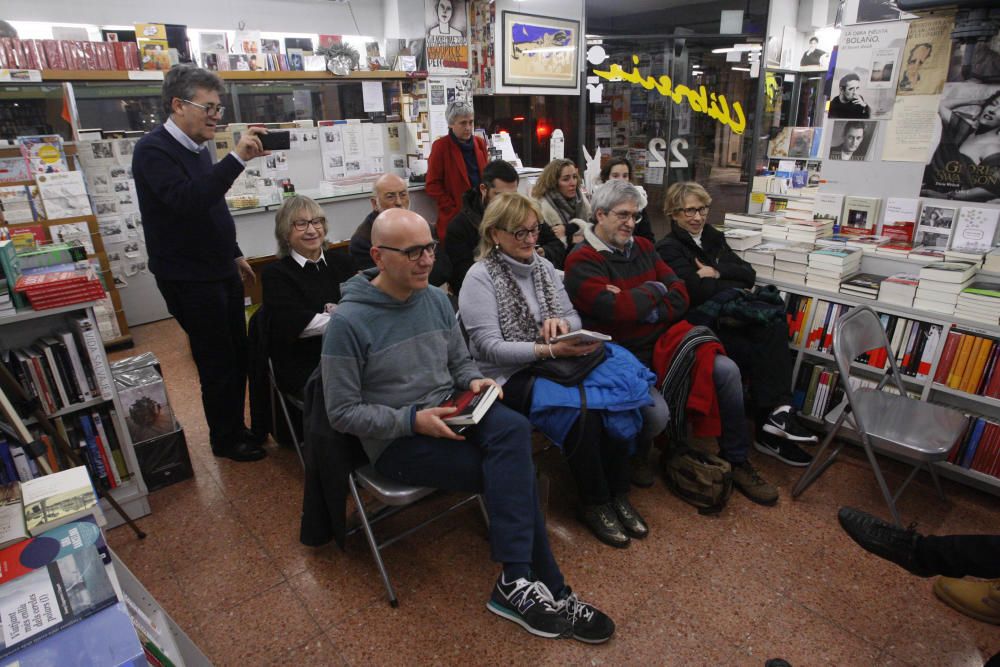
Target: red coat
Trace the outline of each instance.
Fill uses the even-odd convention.
[[[463,194],[472,187],[467,171],[461,149],[448,133],[433,143],[429,161],[425,189],[426,193],[437,201],[437,215],[436,226],[439,240],[445,240],[448,223],[461,211]],[[488,155],[485,141],[477,136],[473,136],[475,152],[481,175],[487,163]]]
[[[698,437],[713,437],[721,434],[721,418],[713,376],[715,355],[725,354],[724,348],[717,342],[699,344],[695,351],[695,361],[691,371],[691,383],[686,406],[687,418],[692,427],[693,434]],[[684,337],[693,327],[689,322],[683,321],[676,323],[659,338],[654,348],[652,369],[657,375],[657,385],[663,382],[669,366],[678,347]]]

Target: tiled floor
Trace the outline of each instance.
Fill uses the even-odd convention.
[[[610,613],[619,626],[615,639],[602,646],[534,638],[483,608],[498,568],[490,562],[478,511],[470,507],[389,548],[386,561],[402,600],[399,609],[390,609],[366,546],[359,536],[352,538],[345,553],[333,545],[315,550],[297,543],[302,475],[295,453],[269,445],[270,457],[258,463],[237,463],[211,457],[195,373],[183,334],[172,320],[134,328],[136,349],[114,357],[150,350],[160,357],[175,412],[185,427],[196,477],[151,494],[152,515],[140,520],[149,537],[140,542],[124,527],[109,532],[113,548],[216,665],[568,664],[747,665],[761,666],[770,657],[783,657],[795,666],[977,666],[1000,649],[1000,629],[962,616],[934,599],[930,580],[919,579],[862,552],[838,529],[835,510],[846,502],[884,515],[884,507],[868,467],[856,456],[837,464],[797,502],[787,494],[799,471],[758,457],[759,468],[782,488],[782,498],[775,508],[758,507],[737,493],[720,517],[705,518],[658,486],[633,493],[633,500],[651,524],[651,537],[620,551],[599,544],[574,519],[571,487],[562,461],[554,450],[543,454],[539,465],[552,477],[548,525],[555,552],[572,587]],[[943,506],[924,479],[905,494],[901,507],[906,518],[920,517],[923,531],[939,533],[1000,531],[999,499],[947,482],[948,503]],[[900,482],[900,467],[889,465],[891,482]],[[416,510],[393,519],[399,526],[411,520]]]

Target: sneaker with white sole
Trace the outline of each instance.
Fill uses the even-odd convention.
[[[813,456],[791,441],[770,435],[766,433],[755,439],[754,447],[757,451],[777,459],[788,465],[798,467],[808,467],[813,460]]]
[[[505,583],[502,574],[497,581],[487,606],[488,610],[519,625],[533,635],[548,638],[560,638],[573,636],[573,622],[555,602],[551,593],[542,582],[520,578],[511,583]]]
[[[811,443],[818,443],[818,437],[801,425],[793,409],[789,406],[781,406],[771,413],[762,428],[766,432],[794,442]]]
[[[598,644],[608,641],[615,632],[615,624],[609,617],[594,606],[580,600],[567,585],[565,589],[566,596],[560,600],[556,601],[556,607],[559,612],[572,623],[572,637],[586,643]]]

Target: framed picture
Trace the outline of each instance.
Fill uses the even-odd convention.
[[[578,89],[578,53],[580,42],[580,25],[577,21],[506,11],[502,12],[503,75],[503,86],[548,87]]]

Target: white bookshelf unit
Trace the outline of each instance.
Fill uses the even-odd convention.
[[[955,327],[964,332],[1000,339],[1000,328],[936,313],[884,303],[858,296],[828,291],[759,277],[757,283],[773,285],[783,292],[850,306],[867,305],[879,313],[898,316],[942,326],[941,341],[936,350],[926,380],[900,375],[905,389],[918,394],[920,399],[949,406],[962,411],[1000,420],[1000,400],[956,390],[933,381],[948,334]],[[1000,497],[1000,478],[995,477],[946,462],[938,463],[941,473],[945,476]],[[802,335],[798,343],[788,343],[795,354],[793,385],[805,357],[818,358],[833,366],[834,355],[807,348],[807,335]],[[884,370],[852,361],[852,368],[876,379],[885,374]],[[803,323],[804,332],[810,330],[817,315],[815,307],[808,320]],[[862,261],[862,271],[878,272],[865,264],[867,256]],[[907,263],[914,273],[919,270],[919,265]],[[841,430],[841,436],[847,435],[850,441],[849,433],[846,428]],[[825,427],[826,422],[812,421]]]
[[[151,513],[147,492],[134,451],[118,393],[112,380],[111,399],[99,398],[70,405],[48,416],[53,417],[71,415],[81,410],[111,404],[116,414],[116,430],[130,477],[109,492],[133,520]],[[0,320],[0,349],[9,350],[30,345],[40,338],[59,330],[72,330],[71,319],[86,317],[97,332],[97,324],[93,310],[93,303],[88,302],[39,311],[28,310]],[[102,499],[101,506],[108,523],[108,530],[125,522],[106,500]],[[105,372],[110,379],[111,371],[103,345],[99,345],[98,362],[103,364]],[[34,420],[26,420],[30,424]]]

